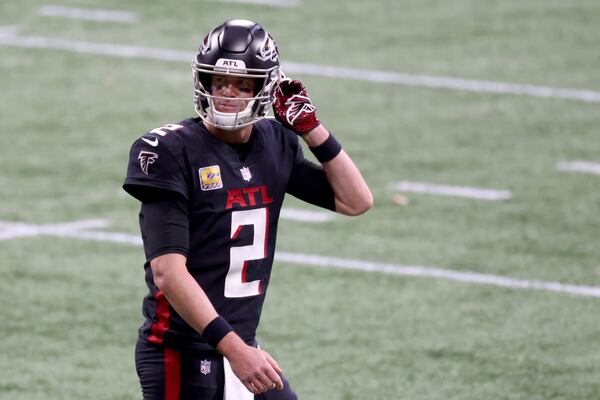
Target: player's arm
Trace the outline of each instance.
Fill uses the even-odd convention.
[[[202,288],[189,273],[186,266],[186,257],[178,253],[168,253],[152,259],[150,263],[154,277],[154,283],[164,294],[170,304],[185,321],[198,332],[206,334],[205,329],[214,322],[221,318]],[[284,388],[279,374],[281,370],[275,361],[265,351],[249,346],[231,329],[226,334],[220,338],[215,339],[217,349],[229,360],[232,368],[238,377],[252,393],[260,393],[273,388],[273,384],[279,389]],[[219,332],[215,332],[215,334],[219,337]],[[224,333],[223,328],[218,328]]]
[[[155,285],[163,292],[169,303],[185,321],[228,359],[234,372],[251,392],[258,394],[274,387],[282,389],[283,384],[279,375],[281,371],[276,362],[264,351],[247,345],[218,313],[202,288],[189,272],[186,266],[189,236],[187,208],[184,198],[178,197],[143,203],[140,213],[140,225],[144,239],[144,246],[152,271]]]
[[[335,197],[335,211],[347,215],[359,215],[365,212],[371,208],[373,203],[373,197],[369,188],[362,175],[350,157],[341,147],[339,151],[331,160],[322,162],[322,166],[328,181],[332,187]],[[328,140],[335,140],[323,126],[324,125],[320,124],[308,133],[302,136],[310,149],[317,149],[321,146],[329,146]]]
[[[198,332],[202,332],[207,325],[214,319],[219,316],[203,290],[189,273],[186,266],[186,258],[183,254],[175,253],[167,253],[152,259],[150,263],[154,278],[155,285],[164,293],[170,304],[184,320]]]
[[[276,118],[285,126],[295,132],[302,137],[321,164],[327,180],[333,191],[335,204],[334,211],[347,215],[359,215],[371,208],[373,203],[373,197],[369,188],[357,167],[341,146],[316,117],[316,109],[312,104],[304,86],[300,81],[285,79],[280,83],[273,106]],[[308,177],[311,172],[302,172]],[[306,186],[310,185],[307,181]]]

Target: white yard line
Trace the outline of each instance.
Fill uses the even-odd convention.
[[[381,273],[394,275],[442,279],[466,283],[495,286],[513,289],[530,290],[539,290],[570,294],[588,297],[600,297],[600,287],[531,280],[525,280],[508,277],[464,271],[457,271],[428,266],[406,266],[358,260],[277,251],[275,255],[275,261],[294,264]],[[102,232],[90,230],[107,226],[107,222],[103,220],[85,220],[68,223],[44,225],[35,225],[0,221],[0,240],[5,240],[23,236],[34,236],[47,235],[141,246],[142,242],[139,235],[134,235],[116,232]],[[27,235],[17,234],[28,231]]]
[[[571,161],[567,162],[562,162],[558,164],[557,169],[561,171],[572,172],[577,172],[595,174],[600,174],[600,163],[596,163],[584,161]]]
[[[523,280],[500,276],[450,270],[435,267],[415,266],[406,266],[348,259],[282,252],[277,252],[275,258],[279,261],[304,265],[309,265],[372,272],[377,272],[396,275],[420,277],[437,278],[462,282],[496,286],[514,289],[532,289],[573,294],[590,297],[600,297],[600,287],[565,284],[557,282],[548,282],[533,280]]]
[[[61,232],[56,236],[64,237],[105,242],[109,242],[142,246],[143,244],[141,237],[142,236],[116,232],[81,231],[74,231],[67,232]]]
[[[600,102],[600,91],[515,84],[491,81],[472,80],[440,76],[435,76],[407,74],[376,70],[354,69],[349,68],[290,62],[282,62],[282,68],[289,74],[299,74],[394,84],[486,93],[497,93],[572,100],[588,102]],[[0,30],[0,45],[28,48],[51,49],[80,53],[106,55],[121,57],[150,59],[166,61],[187,62],[191,63],[193,56],[192,52],[105,43],[96,43],[36,36],[18,36],[15,31],[8,30],[4,31]]]
[[[315,223],[331,221],[337,217],[333,212],[313,211],[290,208],[282,208],[280,215],[280,218],[290,220],[306,222],[317,222]]]
[[[256,5],[266,6],[283,7],[295,7],[299,5],[299,0],[211,0],[212,2],[225,3],[238,3]]]
[[[60,17],[79,20],[88,20],[104,22],[133,23],[137,22],[140,19],[136,13],[111,10],[107,10],[84,8],[76,8],[57,5],[46,5],[39,8],[39,14],[43,16]]]
[[[5,221],[0,221],[0,241],[21,237],[31,237],[47,235],[56,236],[61,236],[71,232],[80,232],[84,230],[105,228],[109,226],[108,221],[100,219],[94,219],[90,220],[83,220],[65,223],[41,225],[37,225],[18,223],[12,223]]]
[[[5,36],[12,37],[17,35],[18,33],[18,28],[19,27],[15,26],[3,25],[5,26],[0,26],[0,37]]]
[[[520,95],[547,98],[558,98],[591,102],[600,102],[600,91],[595,91],[565,88],[561,88],[491,81],[473,80],[449,77],[397,73],[378,70],[367,70],[309,64],[293,63],[289,62],[282,65],[287,73],[296,73],[337,78],[343,78],[355,80],[388,83],[410,86],[450,89],[464,91]]]
[[[460,197],[482,200],[488,200],[493,201],[509,199],[513,196],[510,191],[505,190],[485,189],[469,187],[432,184],[419,182],[412,182],[402,181],[392,184],[392,188],[397,191],[406,192],[422,193],[436,195]]]
[[[191,62],[193,55],[187,52],[162,49],[120,45],[105,43],[95,43],[43,37],[31,36],[23,36],[11,35],[10,32],[0,35],[0,45],[12,46],[26,48],[31,48],[61,50],[70,52],[131,58],[151,59],[165,61],[175,61],[179,62],[186,61]]]

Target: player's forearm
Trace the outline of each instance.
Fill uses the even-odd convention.
[[[198,332],[202,333],[204,329],[212,320],[218,316],[217,312],[203,290],[189,273],[185,264],[186,260],[184,256],[179,254],[167,254],[151,260],[151,267],[153,271],[155,284],[165,295],[170,304],[185,321]]]
[[[323,163],[322,165],[327,178],[333,189],[335,195],[336,211],[346,215],[358,215],[363,213],[372,207],[373,199],[371,192],[360,172],[348,154],[343,149],[339,154],[329,161]],[[319,126],[303,137],[309,147],[315,147],[320,145],[326,141],[329,136],[329,132],[321,125]]]
[[[346,215],[359,215],[365,212],[371,208],[373,203],[373,198],[369,188],[358,169],[343,149],[334,159],[323,164],[324,171],[335,193],[335,197],[336,211]]]

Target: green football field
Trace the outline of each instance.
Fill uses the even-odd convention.
[[[374,192],[374,208],[360,217],[333,216],[289,197],[284,205],[290,216],[280,220],[276,259],[258,340],[277,360],[302,400],[399,399],[421,400],[542,399],[588,400],[600,399],[600,196],[600,2],[591,0],[457,1],[262,0],[262,5],[242,1],[194,0],[165,1],[67,0],[3,0],[0,5],[0,400],[77,399],[141,399],[133,356],[145,288],[137,219],[138,203],[121,190],[130,144],[146,131],[193,116],[191,60],[206,31],[227,19],[244,18],[262,22],[276,38],[287,74],[305,81],[320,117],[354,159]],[[311,211],[316,220],[304,220],[301,211]]]

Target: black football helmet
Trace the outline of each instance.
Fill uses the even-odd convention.
[[[197,54],[192,64],[194,80],[194,102],[197,113],[203,120],[221,129],[234,130],[250,124],[265,117],[269,111],[274,100],[274,94],[281,78],[279,58],[277,46],[270,34],[258,23],[246,20],[230,20],[215,28],[205,37]],[[254,96],[243,100],[248,102],[244,109],[239,109],[243,103],[240,99],[238,111],[234,113],[228,113],[217,111],[214,105],[214,100],[221,97],[211,95],[211,80],[213,75],[237,76],[247,78],[255,78],[256,82]]]

